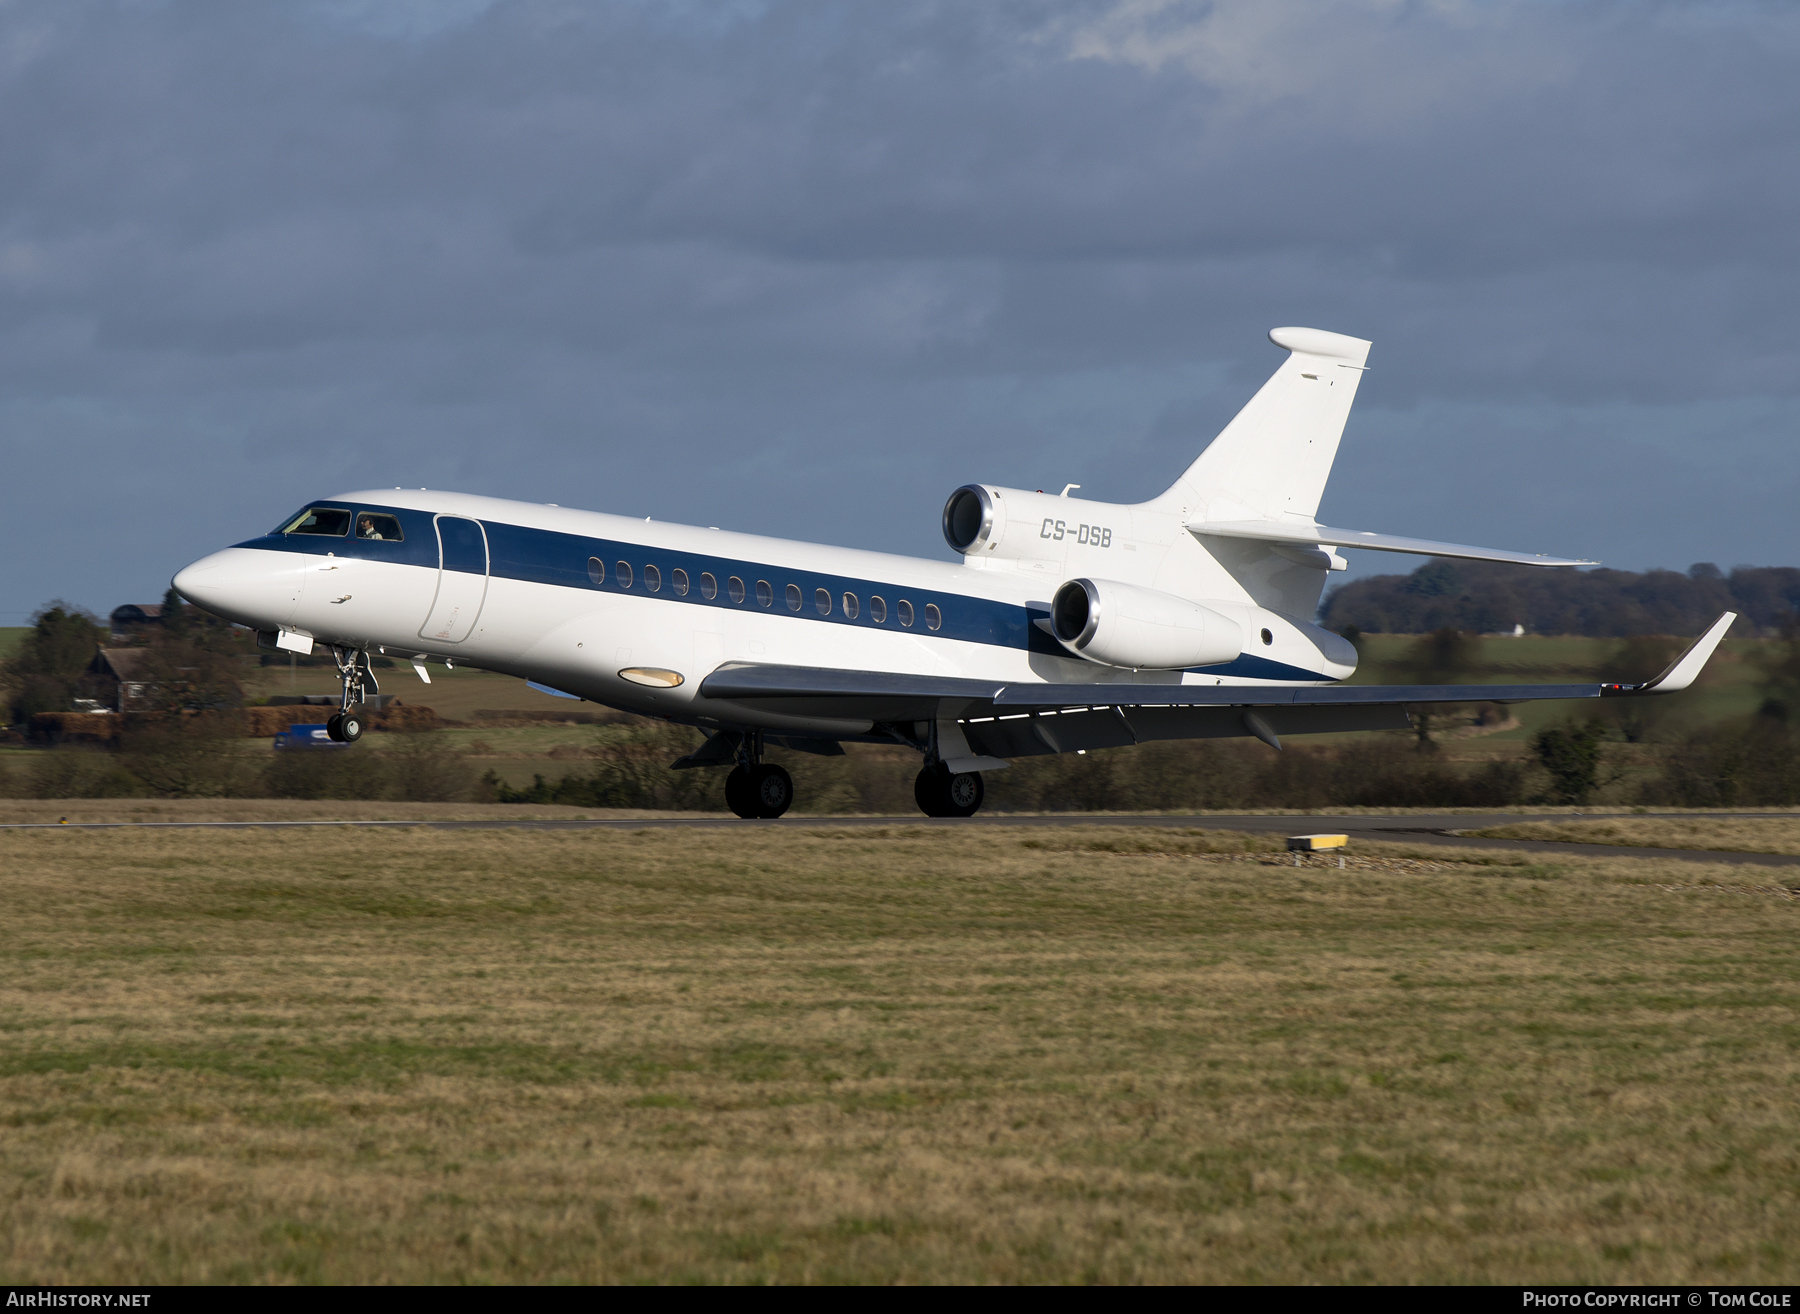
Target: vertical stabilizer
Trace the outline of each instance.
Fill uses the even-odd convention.
[[[1190,521],[1314,520],[1371,345],[1369,341],[1315,329],[1290,327],[1271,330],[1270,340],[1291,355],[1157,503],[1185,512]]]

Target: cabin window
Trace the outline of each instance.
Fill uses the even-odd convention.
[[[349,510],[323,507],[313,507],[305,510],[285,524],[279,533],[341,537],[347,534],[350,526],[351,514]]]
[[[679,596],[686,596],[689,591],[689,578],[685,570],[676,567],[671,574],[671,584],[674,592]]]
[[[887,606],[884,599],[877,595],[871,597],[869,606],[872,621],[877,624],[884,624],[887,618]]]
[[[915,620],[913,606],[909,601],[902,599],[896,603],[896,614],[900,624],[904,627],[911,627]]]
[[[653,565],[646,565],[643,573],[645,588],[651,592],[659,592],[661,585],[661,577],[659,569]]]
[[[924,609],[926,622],[929,629],[935,631],[941,627],[942,619],[940,609],[934,604],[927,604]]]
[[[785,589],[786,602],[790,611],[799,612],[802,606],[802,593],[798,585],[790,584]]]
[[[615,578],[619,586],[624,589],[632,588],[633,574],[631,566],[626,562],[621,560],[616,563],[615,570]]]
[[[587,565],[587,572],[591,583],[596,586],[603,585],[605,578],[605,569],[604,564],[598,557],[589,557]]]
[[[842,608],[846,617],[853,620],[857,618],[859,613],[859,607],[858,600],[855,594],[847,592],[842,595]]]
[[[718,587],[716,579],[710,572],[703,572],[700,578],[700,587],[703,598],[709,601],[715,599],[718,593]]]
[[[403,541],[404,536],[398,519],[392,515],[366,512],[362,512],[356,517],[355,536],[361,540],[398,542]]]
[[[758,580],[756,584],[756,598],[760,606],[767,608],[772,605],[773,595],[773,588],[767,580]]]
[[[832,609],[832,597],[828,589],[822,588],[816,588],[815,601],[818,612],[822,616],[829,616]]]
[[[728,590],[730,601],[737,605],[744,602],[746,595],[745,584],[741,578],[734,576],[728,580]]]
[[[1272,633],[1269,629],[1265,628],[1260,631],[1261,642],[1265,645],[1272,645],[1273,641]]]

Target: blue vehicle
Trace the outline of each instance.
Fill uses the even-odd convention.
[[[277,749],[304,748],[342,748],[349,747],[348,743],[330,738],[326,723],[313,724],[294,724],[275,736],[273,746]]]

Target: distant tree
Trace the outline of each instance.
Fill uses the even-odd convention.
[[[1415,570],[1410,577],[1406,586],[1407,591],[1423,597],[1441,597],[1461,593],[1463,586],[1463,578],[1458,568],[1449,561],[1433,559]]]
[[[257,792],[257,775],[241,753],[241,731],[235,719],[226,714],[150,718],[147,722],[129,726],[120,743],[119,762],[154,793],[167,797],[233,797]]]
[[[88,678],[88,669],[97,653],[105,632],[93,614],[59,599],[46,604],[32,618],[32,630],[13,659],[5,665],[9,688],[9,720],[17,725],[39,712],[71,710],[72,701]]]
[[[1422,633],[1446,627],[1477,633],[1510,630],[1515,622],[1538,634],[1580,634],[1609,637],[1649,634],[1697,635],[1726,608],[1742,614],[1738,636],[1777,629],[1781,616],[1800,611],[1800,567],[1734,567],[1727,578],[1712,563],[1697,563],[1687,571],[1552,570],[1469,561],[1451,563],[1433,558],[1408,575],[1370,576],[1336,588],[1321,606],[1321,623],[1337,632],[1352,624],[1365,632]]]
[[[1407,681],[1414,684],[1433,685],[1457,683],[1466,677],[1476,664],[1479,646],[1470,637],[1455,629],[1444,627],[1424,636],[1410,646],[1399,666]],[[1430,730],[1434,715],[1441,715],[1449,709],[1441,705],[1419,704],[1413,713],[1419,749],[1425,751],[1436,749]]]
[[[1800,721],[1800,616],[1788,612],[1783,618],[1778,642],[1763,648],[1754,659],[1762,671],[1763,716],[1782,721]]]
[[[207,646],[198,638],[161,635],[152,644],[135,676],[145,684],[149,706],[160,711],[203,710],[209,711],[240,707],[244,698],[239,678],[242,668],[239,656]]]
[[[1586,721],[1548,727],[1533,737],[1530,747],[1552,780],[1551,801],[1560,803],[1583,804],[1598,786],[1602,758],[1601,749],[1604,732],[1599,722]]]
[[[166,590],[162,604],[162,629],[165,634],[177,638],[186,638],[190,625],[190,609],[178,591],[172,586]]]
[[[1643,683],[1652,679],[1668,667],[1681,650],[1679,641],[1666,637],[1638,635],[1628,638],[1613,650],[1600,674],[1605,680],[1626,683]],[[1628,743],[1639,743],[1649,739],[1665,718],[1670,706],[1666,699],[1652,697],[1603,699],[1600,711],[1617,728]]]

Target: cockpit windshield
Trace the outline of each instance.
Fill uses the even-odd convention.
[[[398,542],[403,541],[404,536],[397,518],[393,515],[363,512],[356,516],[356,537],[365,540]]]
[[[350,527],[351,512],[346,509],[323,507],[309,507],[287,522],[275,532],[286,534],[300,534],[341,537],[346,535]]]

